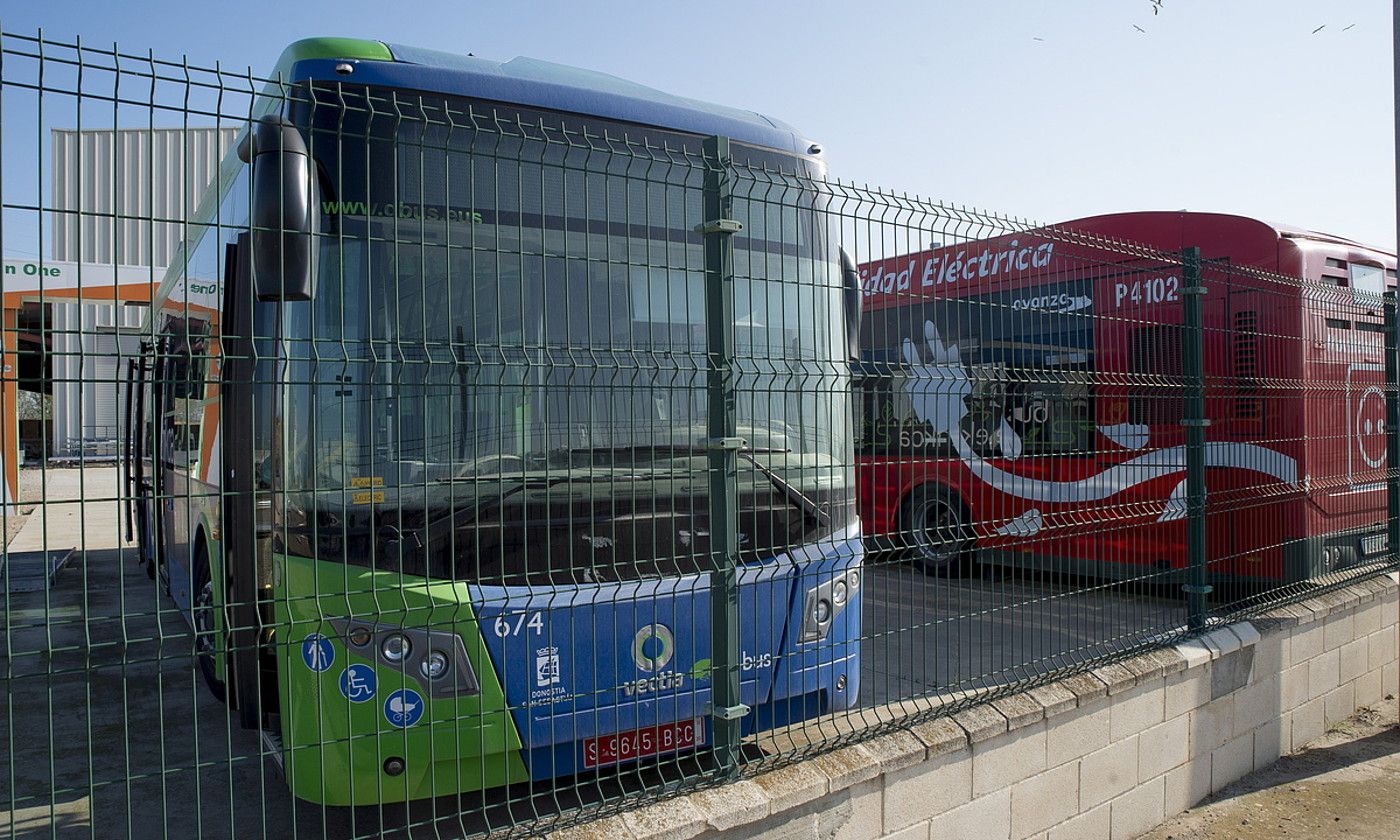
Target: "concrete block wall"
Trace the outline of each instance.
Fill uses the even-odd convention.
[[[555,833],[560,838],[737,838],[851,840],[891,837],[903,840],[1133,838],[1197,803],[1209,794],[1321,736],[1329,726],[1397,690],[1397,575],[1393,574],[1352,585],[1247,622],[1220,627],[1199,638],[849,746],[801,762]],[[812,743],[832,730],[808,725]]]

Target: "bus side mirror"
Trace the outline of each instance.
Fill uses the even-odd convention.
[[[314,284],[313,247],[315,211],[313,204],[315,176],[308,150],[301,134],[292,124],[274,114],[251,123],[238,148],[239,158],[251,166],[250,205],[250,254],[254,289],[258,299],[266,301],[304,301],[313,298]]]
[[[857,361],[860,356],[860,333],[862,298],[861,284],[858,268],[845,249],[841,248],[839,253],[842,277],[845,318],[848,331],[848,359]]]

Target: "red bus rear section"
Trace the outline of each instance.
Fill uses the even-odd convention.
[[[1384,384],[1381,291],[1395,288],[1395,255],[1345,239],[1231,215],[1179,212],[1140,212],[1094,217],[864,264],[859,451],[860,508],[867,532],[885,546],[908,548],[926,570],[953,565],[966,559],[1112,578],[1169,577],[1186,567],[1182,266],[1172,255],[1192,246],[1201,248],[1207,429],[1207,522],[1210,571],[1220,578],[1294,582],[1378,558],[1386,551]]]

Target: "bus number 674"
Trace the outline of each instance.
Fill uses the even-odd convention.
[[[514,616],[513,625],[511,620],[512,616],[504,614],[497,616],[493,624],[493,629],[497,636],[502,638],[521,635],[523,628],[533,629],[536,635],[542,635],[543,621],[541,612],[528,613],[522,612]]]

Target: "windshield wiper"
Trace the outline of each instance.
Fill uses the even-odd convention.
[[[814,500],[770,468],[760,463],[756,457],[756,453],[784,453],[792,450],[772,448],[755,449],[745,444],[736,451],[809,518],[822,527],[830,526],[831,514]],[[708,454],[710,450],[701,445],[660,443],[662,444],[632,444],[578,447],[569,449],[569,454],[596,452],[628,452],[647,451],[668,452],[674,454]]]
[[[818,525],[824,527],[829,526],[831,522],[831,514],[798,488],[769,468],[759,463],[751,449],[743,447],[737,453],[746,459],[776,487]]]

